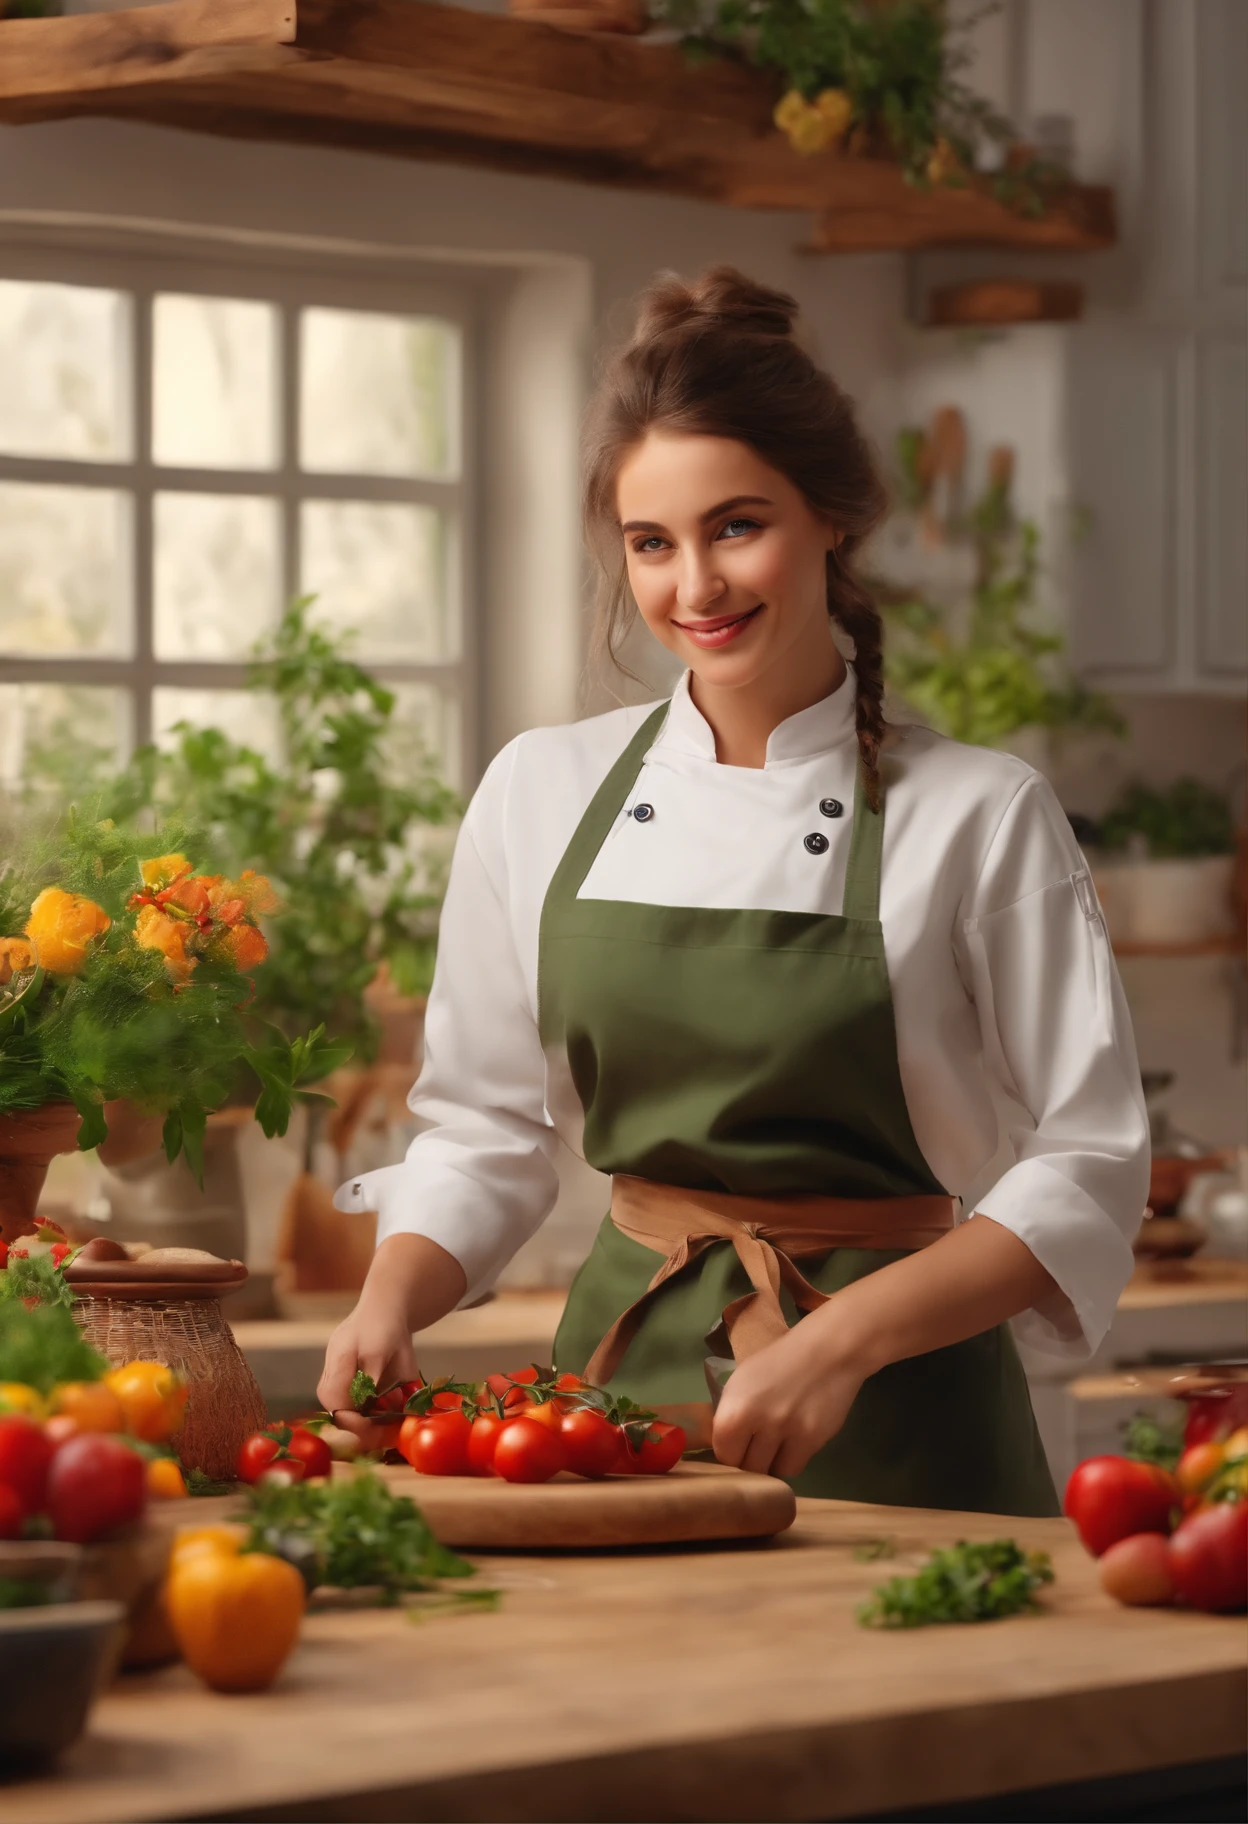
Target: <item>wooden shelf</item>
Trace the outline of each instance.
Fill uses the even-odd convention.
[[[1113,944],[1114,955],[1119,959],[1132,958],[1175,959],[1240,955],[1245,954],[1245,942],[1233,933],[1192,944],[1164,945],[1120,941]]]
[[[330,144],[698,197],[739,207],[813,211],[817,221],[807,249],[819,252],[961,245],[1094,250],[1112,244],[1115,233],[1112,192],[1073,185],[1040,221],[1008,211],[982,187],[914,189],[888,161],[795,153],[770,121],[776,86],[765,74],[720,59],[692,68],[678,46],[607,34],[593,35],[416,0],[172,0],[156,8],[0,22],[0,120],[19,123],[87,115],[121,117],[236,137]]]

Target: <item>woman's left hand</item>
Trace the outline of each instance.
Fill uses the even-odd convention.
[[[787,1334],[738,1366],[726,1382],[713,1422],[712,1446],[721,1463],[759,1473],[791,1478],[803,1470],[813,1455],[841,1429],[869,1368],[846,1359],[828,1336],[827,1307],[797,1323]]]

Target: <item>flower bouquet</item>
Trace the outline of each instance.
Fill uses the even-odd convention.
[[[136,1156],[135,1119],[151,1133],[146,1150],[154,1151],[160,1137],[171,1163],[181,1153],[200,1180],[207,1113],[223,1104],[247,1067],[261,1085],[254,1114],[267,1136],[285,1133],[294,1102],[314,1095],[306,1086],[344,1062],[350,1047],[325,1044],[322,1027],[293,1041],[255,1015],[252,972],[264,962],[268,946],[259,921],[280,909],[266,878],[246,870],[236,880],[197,872],[166,831],[149,836],[71,811],[37,851],[0,868],[0,1238],[29,1232],[47,1164],[57,1152],[107,1146],[111,1128],[131,1127],[130,1156]]]

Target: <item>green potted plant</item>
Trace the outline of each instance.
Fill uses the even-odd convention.
[[[1099,824],[1095,877],[1110,933],[1118,944],[1165,948],[1196,946],[1231,935],[1233,921],[1232,892],[1235,846],[1234,820],[1228,796],[1193,778],[1181,778],[1167,787],[1155,788],[1138,781],[1127,786]]]

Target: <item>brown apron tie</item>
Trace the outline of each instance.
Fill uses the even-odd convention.
[[[623,1234],[665,1256],[644,1293],[615,1321],[585,1367],[586,1378],[598,1386],[611,1381],[657,1290],[718,1239],[730,1241],[754,1289],[725,1307],[722,1328],[737,1361],[743,1360],[786,1334],[787,1325],[778,1294],[786,1286],[800,1311],[812,1312],[828,1298],[805,1278],[793,1259],[824,1254],[837,1246],[911,1250],[929,1245],[954,1226],[956,1201],[948,1196],[926,1194],[876,1199],[849,1199],[806,1194],[766,1198],[684,1189],[619,1174],[612,1179],[611,1220]]]

